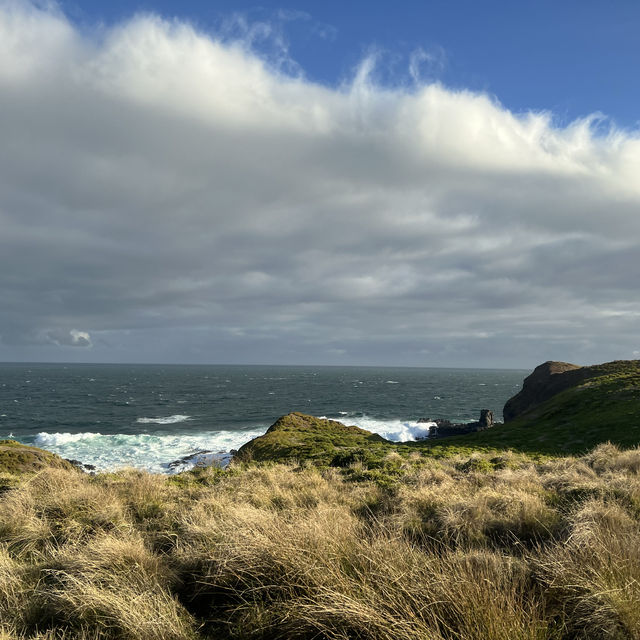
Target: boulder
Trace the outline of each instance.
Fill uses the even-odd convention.
[[[75,459],[62,458],[71,464],[76,468],[80,470],[88,473],[92,473],[96,471],[96,466],[91,464],[87,464]]]

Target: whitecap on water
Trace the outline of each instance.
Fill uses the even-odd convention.
[[[138,418],[135,422],[142,424],[173,424],[190,420],[192,416],[180,414],[176,414],[171,416],[161,417],[146,417]]]

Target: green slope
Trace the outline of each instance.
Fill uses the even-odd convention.
[[[34,447],[22,444],[14,440],[0,440],[0,473],[17,474],[36,472],[48,467],[63,468],[69,470],[75,469],[72,464],[53,453]]]
[[[585,379],[530,408],[506,424],[485,431],[418,445],[423,449],[437,451],[461,446],[477,448],[512,449],[528,453],[557,454],[580,453],[592,448],[602,442],[610,441],[623,447],[631,447],[640,444],[640,361],[617,361],[583,368]]]

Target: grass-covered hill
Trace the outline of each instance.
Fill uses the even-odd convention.
[[[506,403],[505,416],[508,420],[505,424],[488,430],[441,442],[444,447],[464,446],[509,449],[532,454],[552,454],[583,453],[603,442],[611,442],[624,447],[634,447],[640,443],[640,360],[628,361],[616,361],[589,367],[577,367],[563,363],[546,363],[537,368],[525,382],[522,392]]]
[[[336,421],[293,412],[278,419],[263,436],[257,438],[242,446],[236,457],[241,460],[262,462],[266,461],[303,460],[328,464],[337,456],[352,450],[365,450],[382,455],[388,451],[389,442],[380,436],[354,426],[348,426]]]

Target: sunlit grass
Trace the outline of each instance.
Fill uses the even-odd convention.
[[[603,444],[585,456],[535,460],[520,454],[475,453],[434,459],[415,452],[409,457],[390,452],[374,470],[357,460],[346,466],[320,468],[294,465],[238,466],[228,471],[202,470],[172,478],[132,471],[92,476],[54,467],[22,478],[0,498],[0,616],[1,638],[94,639],[300,638],[447,639],[640,638],[640,449],[623,450]]]

